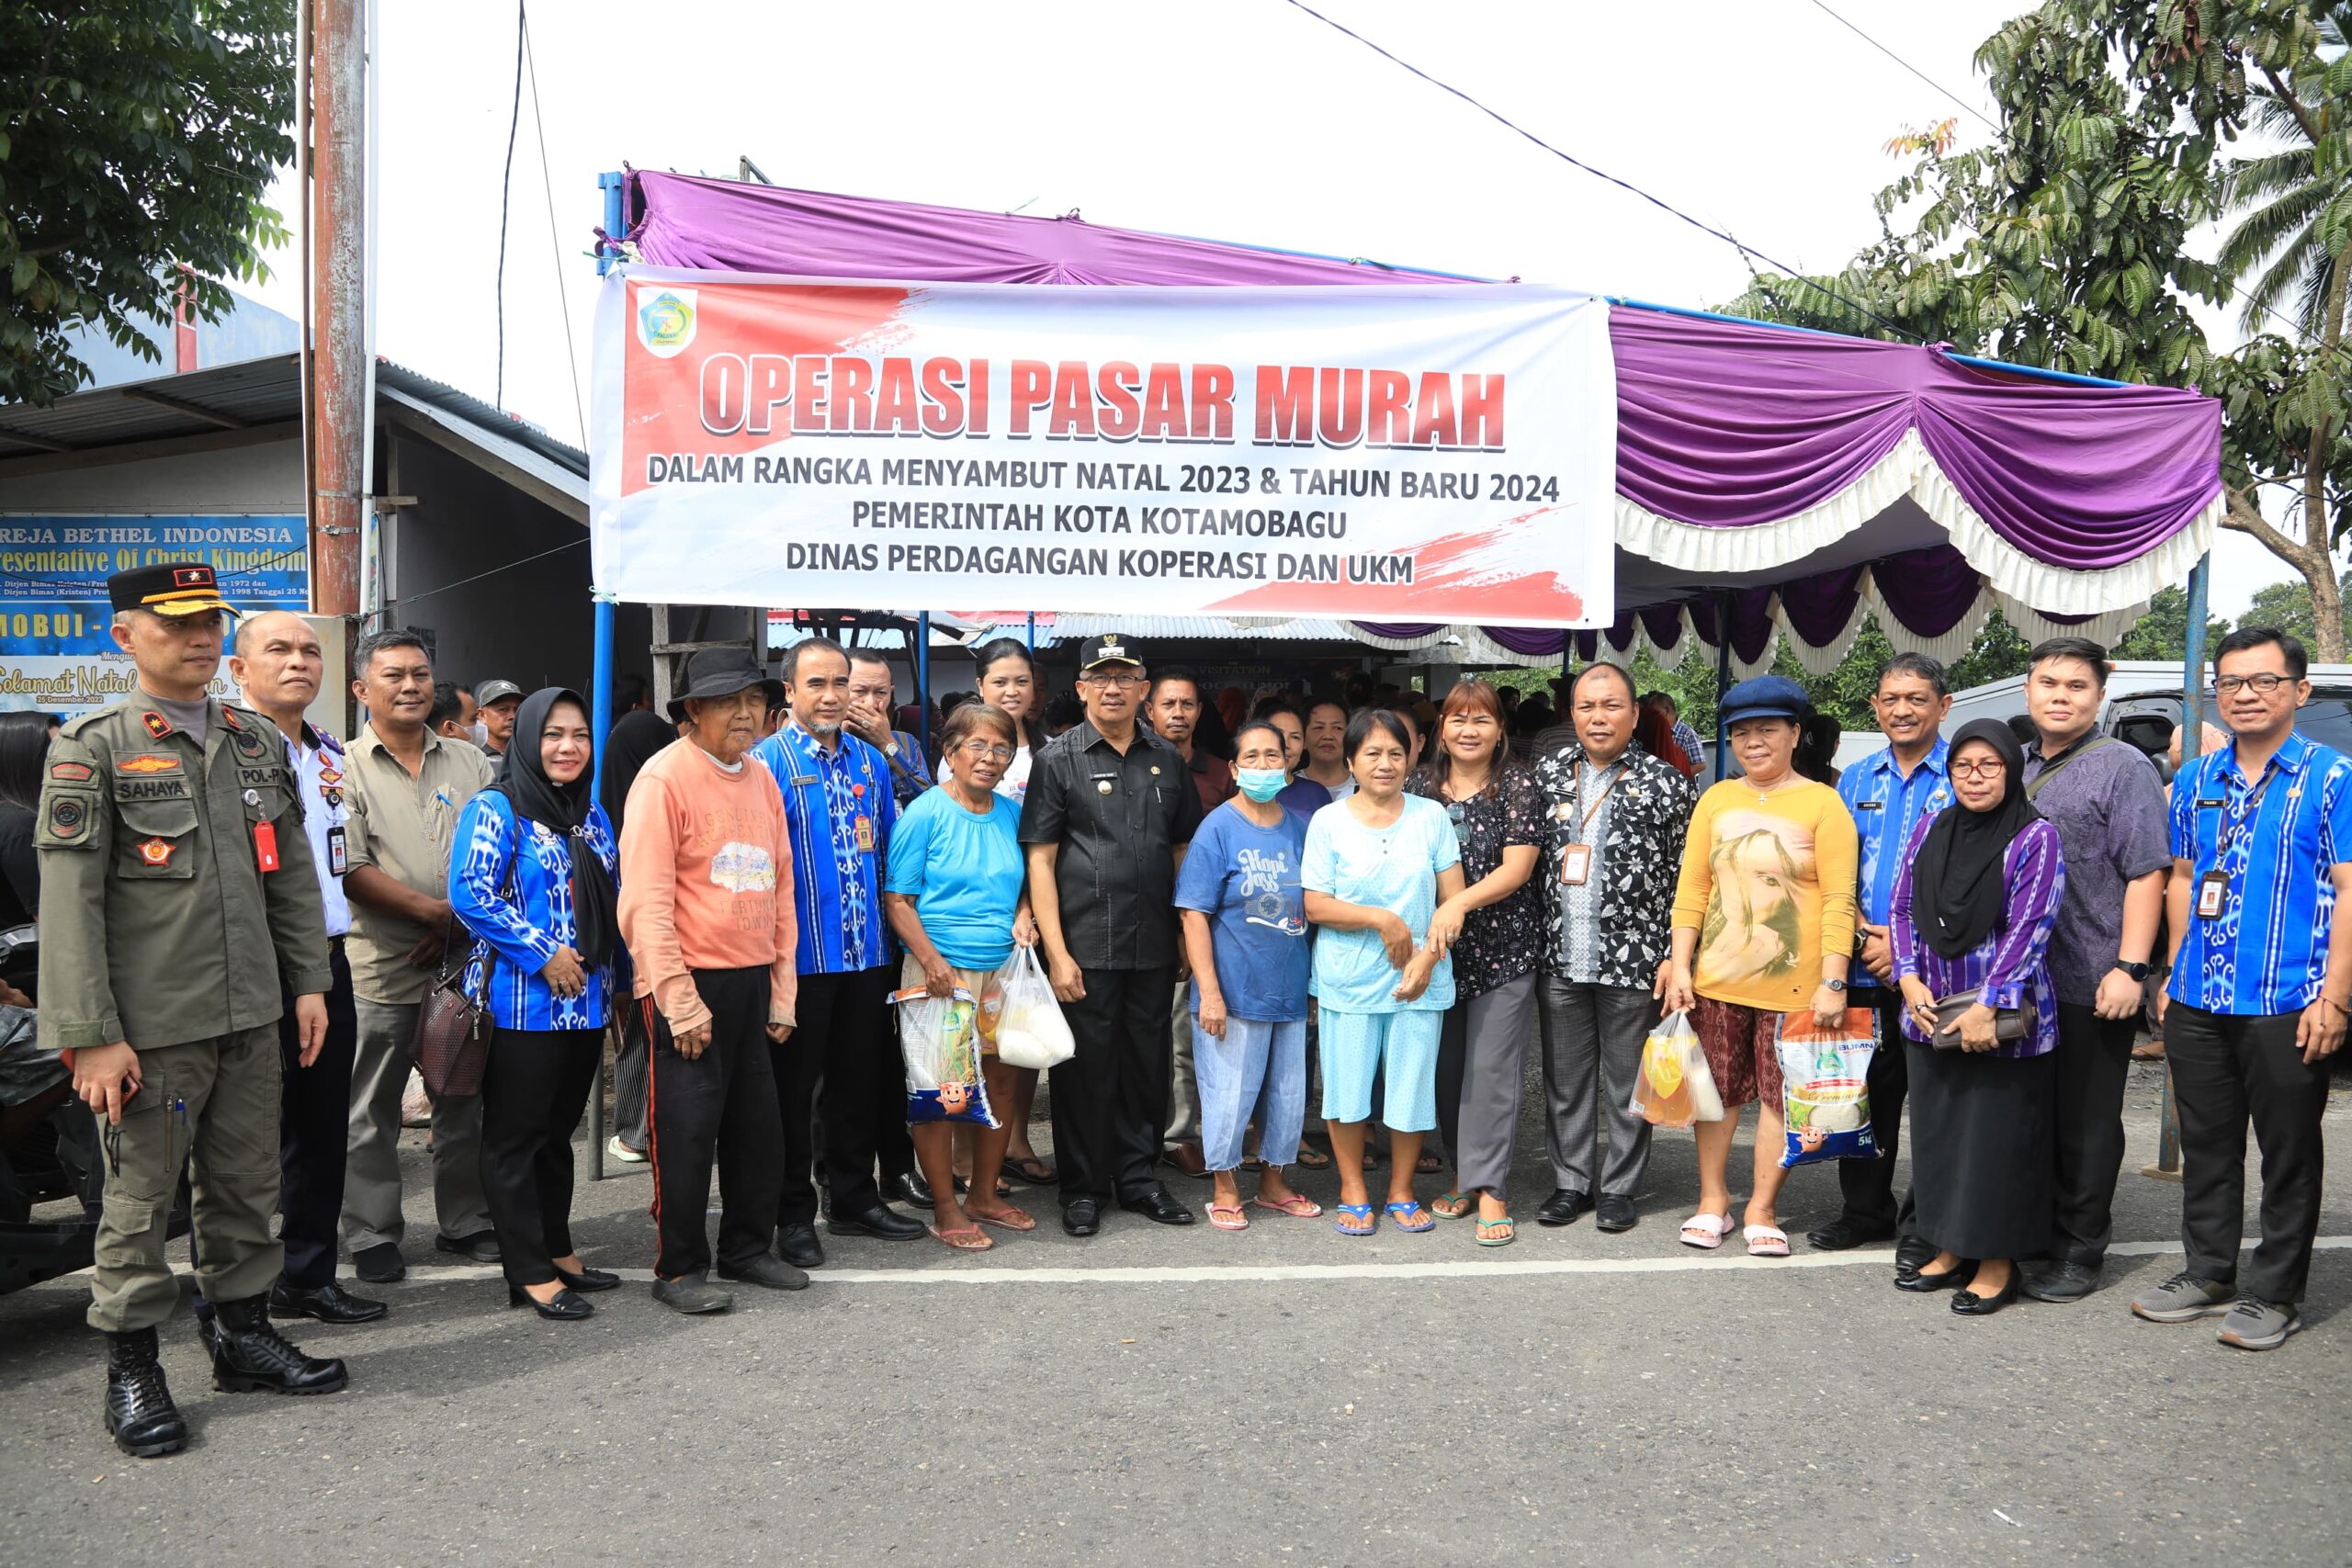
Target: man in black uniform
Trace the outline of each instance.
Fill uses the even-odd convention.
[[[1124,636],[1105,635],[1080,643],[1078,690],[1088,717],[1035,755],[1018,833],[1027,851],[1032,904],[1053,984],[1076,1037],[1076,1055],[1051,1070],[1054,1137],[1065,1230],[1075,1237],[1095,1235],[1106,1200],[1166,1224],[1190,1224],[1193,1213],[1167,1192],[1153,1172],[1166,1120],[1170,1066],[1167,1008],[1180,948],[1172,890],[1181,856],[1201,818],[1200,796],[1177,749],[1136,724],[1147,682],[1143,665]]]

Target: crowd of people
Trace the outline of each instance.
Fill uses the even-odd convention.
[[[337,1280],[339,1245],[361,1283],[399,1280],[407,1266],[397,1146],[410,1064],[454,997],[480,1008],[492,1040],[479,1087],[442,1085],[430,1109],[435,1250],[501,1266],[512,1304],[576,1321],[621,1280],[583,1262],[570,1235],[575,1138],[611,1032],[619,1037],[614,1156],[651,1166],[655,1300],[685,1314],[726,1310],[737,1286],[795,1291],[827,1260],[822,1231],[982,1251],[1038,1226],[1019,1190],[1051,1194],[1069,1236],[1095,1235],[1116,1211],[1170,1226],[1195,1222],[1162,1171],[1206,1179],[1211,1227],[1321,1216],[1296,1172],[1333,1169],[1339,1233],[1428,1232],[1453,1219],[1482,1247],[1517,1240],[1510,1181],[1528,1046],[1539,1050],[1549,1190],[1535,1223],[1634,1229],[1654,1129],[1634,1103],[1645,1043],[1668,1013],[1687,1018],[1725,1113],[1696,1124],[1699,1184],[1681,1245],[1784,1258],[1781,1030],[1876,1015],[1868,1094],[1878,1157],[1840,1162],[1840,1213],[1808,1235],[1819,1250],[1894,1243],[1893,1282],[1973,1316],[2096,1292],[2109,1237],[2130,1054],[2152,964],[2180,1109],[2186,1266],[2131,1304],[2158,1323],[2219,1316],[2223,1343],[2268,1349],[2295,1331],[2319,1213],[2325,1071],[2352,1007],[2352,926],[2331,919],[2352,868],[2352,761],[2295,733],[2306,656],[2280,632],[2233,632],[2215,658],[2223,743],[2165,785],[2150,758],[2098,732],[2106,650],[2066,637],[2032,650],[2026,729],[1973,722],[1945,738],[1946,672],[1917,653],[1890,660],[1872,698],[1885,749],[1838,774],[1802,686],[1772,676],[1739,682],[1721,701],[1735,775],[1699,789],[1700,738],[1615,664],[1584,667],[1550,704],[1464,679],[1434,702],[1367,686],[1246,699],[1105,635],[1080,645],[1072,715],[1017,640],[977,649],[975,691],[933,713],[896,706],[887,662],[818,637],[794,644],[773,678],[748,649],[695,651],[667,715],[628,688],[602,757],[580,692],[437,684],[428,645],[399,629],[361,638],[349,674],[365,722],[347,745],[303,720],[329,672],[299,615],[243,617],[228,649],[245,706],[209,697],[232,614],[205,567],[182,562],[115,579],[115,635],[140,671],[132,698],[26,744],[0,730],[0,764],[39,775],[25,908],[40,915],[40,1030],[105,1128],[109,1164],[89,1321],[109,1337],[107,1426],[132,1454],[171,1452],[187,1436],[156,1359],[155,1329],[177,1301],[164,1251],[174,1187],[190,1165],[200,1318],[220,1387],[315,1393],[345,1386],[343,1362],[304,1355],[271,1321],[367,1322],[388,1310]],[[1041,965],[1076,1047],[1050,1074],[1051,1156],[1030,1142],[1037,1077],[980,1049],[987,1118],[910,1123],[893,998],[970,996],[985,1014],[1023,951]],[[2247,1125],[2262,1146],[2261,1245],[2238,1267]],[[1752,1102],[1756,1158],[1736,1213],[1729,1156]],[[1914,1182],[1894,1190],[1907,1099]]]

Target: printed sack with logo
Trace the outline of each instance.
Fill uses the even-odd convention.
[[[1000,1125],[989,1107],[981,1071],[978,1032],[978,1004],[968,990],[957,986],[948,998],[935,998],[922,986],[895,991],[890,999],[898,1009],[899,1032],[907,1076],[907,1119],[910,1123],[961,1121],[993,1129]]]
[[[1877,1021],[1872,1009],[1850,1007],[1837,1026],[1822,1029],[1809,1009],[1782,1014],[1778,1021],[1776,1047],[1782,1074],[1785,1145],[1780,1162],[1784,1168],[1820,1160],[1877,1158],[1866,1077],[1876,1044]]]

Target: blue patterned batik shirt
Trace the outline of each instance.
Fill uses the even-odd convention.
[[[879,895],[898,810],[888,760],[872,746],[842,730],[830,751],[795,720],[754,748],[752,754],[775,775],[782,794],[794,860],[794,892],[797,927],[797,971],[803,975],[852,973],[893,962]]]
[[[537,822],[517,818],[505,794],[492,789],[468,798],[456,825],[447,894],[453,911],[477,941],[467,976],[469,995],[481,995],[481,964],[489,962],[488,997],[492,1019],[499,1027],[518,1031],[594,1030],[605,1027],[613,992],[612,964],[586,971],[586,986],[579,997],[557,998],[541,972],[559,946],[580,947],[572,890],[571,853],[565,836]],[[594,806],[582,834],[617,885],[618,853],[610,823],[601,806]]]
[[[1860,840],[1857,893],[1859,919],[1875,926],[1888,925],[1893,893],[1917,825],[1948,807],[1952,797],[1948,773],[1949,746],[1939,736],[1930,752],[1905,777],[1897,764],[1891,746],[1842,771],[1838,789],[1856,824]],[[1880,989],[1875,977],[1857,961],[1850,970],[1850,987],[1857,991]]]

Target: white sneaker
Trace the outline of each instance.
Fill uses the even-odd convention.
[[[645,1153],[629,1147],[616,1134],[608,1140],[605,1149],[606,1156],[624,1163],[645,1163],[648,1157]]]

